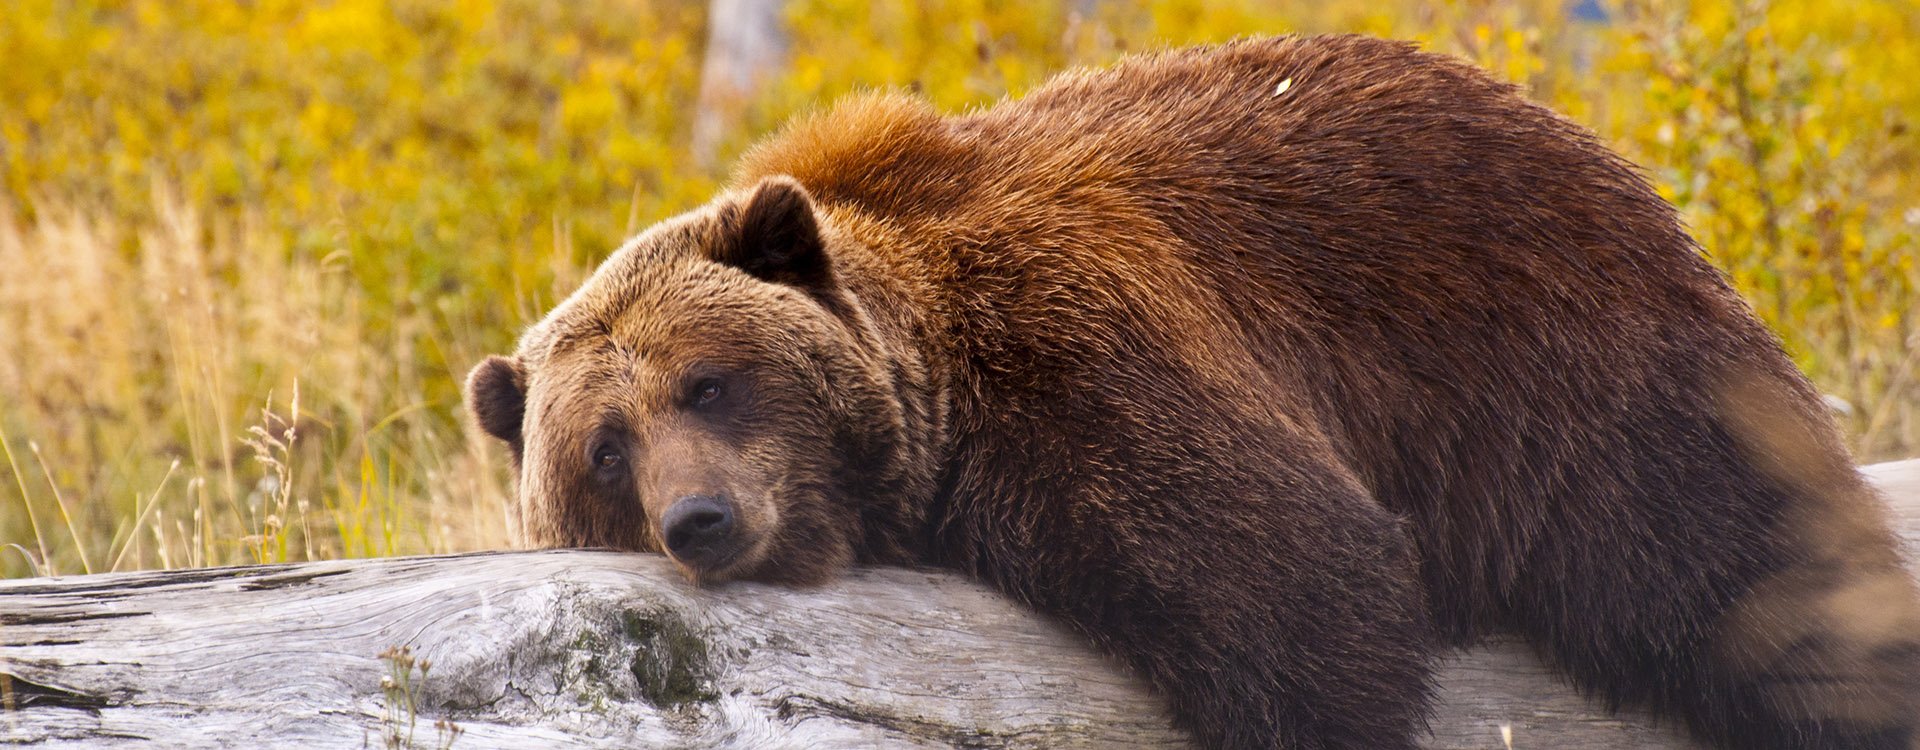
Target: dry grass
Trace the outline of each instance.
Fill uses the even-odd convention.
[[[448,425],[460,424],[458,400],[428,396],[423,382],[455,380],[461,373],[423,370],[412,349],[422,343],[447,349],[447,361],[470,362],[481,354],[457,326],[423,311],[375,326],[357,284],[334,257],[289,253],[282,240],[245,219],[212,225],[177,200],[162,198],[153,228],[135,232],[95,216],[42,205],[38,220],[25,225],[6,204],[0,209],[0,337],[0,392],[14,395],[0,414],[0,435],[24,529],[7,548],[10,572],[67,573],[452,551],[508,544],[506,499],[498,459]],[[62,488],[82,488],[75,499]]]

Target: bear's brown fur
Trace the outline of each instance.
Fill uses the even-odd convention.
[[[1430,653],[1490,632],[1516,631],[1608,703],[1650,705],[1724,748],[1914,748],[1920,715],[1920,606],[1871,491],[1859,479],[1817,396],[1644,181],[1592,136],[1465,64],[1396,43],[1343,37],[1256,40],[1129,59],[1108,70],[1065,75],[1020,100],[946,119],[911,97],[863,96],[795,124],[748,155],[736,189],[635,239],[524,338],[516,356],[483,362],[469,382],[478,421],[513,447],[529,533],[538,543],[671,551],[696,580],[822,581],[852,562],[932,562],[960,568],[1073,625],[1147,675],[1201,740],[1217,747],[1412,748],[1426,707]]]

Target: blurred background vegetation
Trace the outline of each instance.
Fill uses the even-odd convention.
[[[1863,461],[1920,454],[1920,270],[1914,267],[1920,224],[1920,15],[1915,0],[1782,1],[1088,0],[870,2],[847,0],[398,0],[9,1],[0,8],[0,360],[0,573],[15,575],[451,551],[510,544],[504,457],[468,435],[457,383],[480,355],[499,351],[633,230],[702,202],[722,180],[731,154],[788,116],[860,87],[913,88],[950,111],[987,105],[1071,66],[1103,64],[1126,52],[1270,33],[1348,31],[1411,39],[1476,61],[1598,132],[1637,163],[1682,210],[1699,238],[1825,391]],[[761,74],[726,86],[710,56],[754,7],[774,14]]]

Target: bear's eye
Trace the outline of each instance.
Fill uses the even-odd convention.
[[[610,443],[604,443],[594,449],[593,460],[594,467],[601,470],[609,470],[618,466],[625,459],[619,449]]]
[[[715,378],[707,378],[696,383],[692,391],[692,404],[696,407],[702,407],[710,405],[721,397],[723,391],[721,382]]]

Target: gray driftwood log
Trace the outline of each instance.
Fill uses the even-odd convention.
[[[1182,745],[1159,699],[1072,634],[961,578],[934,571],[868,568],[822,589],[800,591],[745,584],[695,591],[655,556],[572,550],[347,561],[0,582],[0,729],[0,741],[51,746],[249,747],[267,748],[380,747],[412,730],[411,746],[438,747],[449,737],[439,720],[457,723],[454,748],[513,747],[1133,747]],[[1521,748],[1649,748],[1686,746],[1673,732],[1634,715],[1610,715],[1585,702],[1515,642],[1494,642],[1447,659],[1430,748],[1485,748]],[[1911,551],[1920,552],[1920,460],[1868,468],[1887,491]],[[381,653],[405,645],[431,669],[382,688],[398,661]]]

